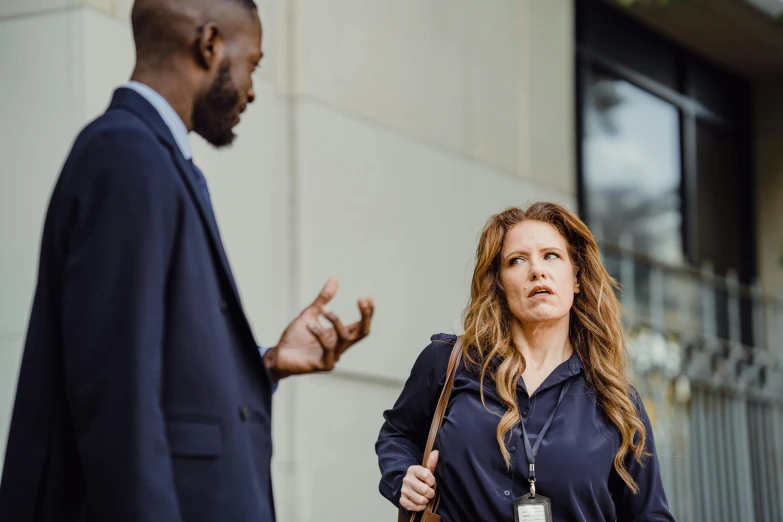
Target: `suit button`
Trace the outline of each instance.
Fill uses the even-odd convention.
[[[247,407],[243,406],[239,408],[239,416],[241,421],[246,422],[249,418],[249,411]]]
[[[511,452],[517,451],[515,450],[517,449],[516,445],[513,445],[509,448]]]
[[[221,299],[220,302],[220,306],[221,312],[225,314],[227,312],[228,308],[227,301],[226,303],[225,299]]]

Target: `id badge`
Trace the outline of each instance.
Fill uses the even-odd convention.
[[[514,517],[515,522],[552,522],[552,518],[551,503],[550,499],[539,494],[532,499],[530,493],[514,501]]]

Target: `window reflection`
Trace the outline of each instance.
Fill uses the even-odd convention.
[[[679,113],[676,107],[626,81],[593,71],[588,79],[585,91],[583,149],[584,187],[587,216],[593,228],[599,231],[605,241],[621,243],[622,234],[631,235],[633,249],[665,262],[680,264],[684,262],[682,227],[680,132]]]

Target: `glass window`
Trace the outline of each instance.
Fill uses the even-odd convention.
[[[743,247],[741,224],[739,217],[742,213],[740,197],[742,192],[739,184],[741,177],[740,155],[737,142],[732,134],[700,121],[697,125],[697,169],[698,174],[697,195],[698,221],[701,229],[720,231],[720,233],[701,233],[698,238],[699,261],[710,261],[718,275],[725,276],[730,269],[739,271],[743,264],[743,258],[746,254]]]
[[[751,91],[746,80],[734,75],[649,30],[603,1],[577,0],[576,4],[577,24],[577,71],[579,110],[579,193],[581,210],[605,251],[624,256],[606,263],[623,286],[626,304],[636,323],[667,331],[700,331],[726,339],[738,333],[728,325],[738,325],[742,343],[752,344],[753,325],[751,307],[740,305],[740,321],[734,322],[735,301],[729,299],[725,277],[736,272],[741,283],[750,284],[755,274],[752,167],[750,135]],[[684,276],[710,285],[714,307],[697,286],[681,284]],[[690,269],[704,267],[708,261],[720,278],[703,280]]]
[[[588,76],[585,88],[583,109],[583,184],[586,215],[591,225],[607,242],[627,244],[628,237],[624,241],[621,234],[627,234],[631,239],[634,250],[668,263],[683,263],[685,259],[683,248],[683,222],[681,192],[682,169],[680,138],[680,115],[676,107],[624,80],[593,70]]]

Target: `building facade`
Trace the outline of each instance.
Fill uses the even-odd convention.
[[[265,59],[256,77],[256,103],[244,116],[233,150],[216,152],[194,135],[195,160],[208,177],[215,211],[249,318],[260,344],[274,344],[288,321],[312,300],[329,275],[342,281],[333,308],[344,320],[358,315],[353,299],[364,294],[376,298],[376,317],[372,336],[347,354],[333,374],[286,380],[275,396],[275,491],[281,522],[364,520],[368,512],[391,519],[395,511],[377,492],[379,474],[373,447],[385,410],[393,404],[416,356],[435,332],[460,332],[477,236],[488,216],[507,207],[545,199],[563,203],[584,216],[602,242],[608,265],[624,286],[636,380],[651,410],[672,506],[680,520],[783,520],[783,447],[772,434],[782,427],[783,307],[774,295],[783,295],[783,77],[783,31],[754,3],[732,0],[623,4],[576,0],[258,0],[264,26]],[[0,103],[4,124],[0,131],[0,434],[6,435],[35,280],[38,248],[46,204],[57,174],[77,130],[105,109],[113,89],[129,77],[134,59],[129,20],[131,0],[3,0],[0,4]]]

